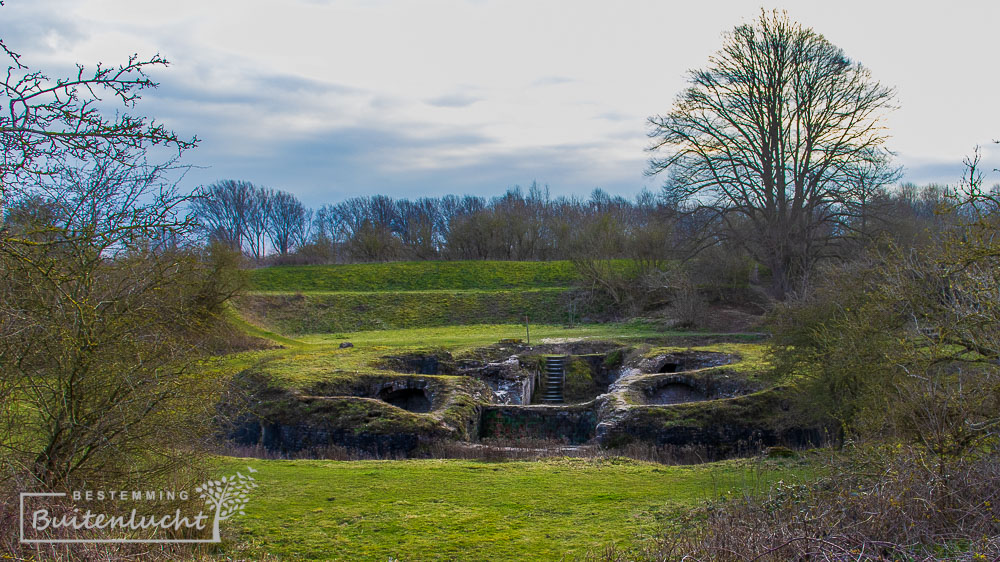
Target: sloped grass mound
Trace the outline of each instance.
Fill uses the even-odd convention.
[[[522,323],[527,315],[532,323],[560,324],[569,321],[568,292],[563,289],[537,289],[521,291],[435,291],[347,293],[259,293],[242,296],[236,300],[236,306],[248,320],[283,334],[328,333],[477,324]]]
[[[422,261],[418,262],[402,262],[313,266],[278,266],[259,269],[250,272],[251,287],[256,291],[303,292],[460,290],[488,290],[569,287],[580,279],[572,263],[567,261],[533,262],[503,261]]]

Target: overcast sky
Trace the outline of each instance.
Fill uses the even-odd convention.
[[[1000,153],[990,143],[1000,136],[996,34],[1000,1],[933,2],[842,0],[835,2],[793,1],[765,5],[741,1],[588,1],[238,0],[8,0],[0,12],[0,35],[33,68],[49,71],[77,63],[120,63],[131,53],[164,55],[173,65],[153,75],[162,87],[146,95],[139,108],[183,135],[197,135],[203,142],[186,159],[199,167],[184,180],[190,187],[224,178],[244,179],[293,192],[312,207],[357,195],[380,193],[401,197],[463,193],[494,195],[515,184],[546,183],[554,195],[586,195],[597,187],[632,197],[642,188],[658,189],[660,179],[645,177],[648,115],[668,112],[690,69],[702,67],[722,43],[722,33],[758,16],[761,7],[786,9],[791,17],[813,28],[869,68],[876,79],[897,89],[899,108],[889,116],[891,143],[908,181],[954,183],[961,174],[961,160],[979,143],[990,167],[1000,167]]]

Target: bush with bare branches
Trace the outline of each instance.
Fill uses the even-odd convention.
[[[781,482],[762,495],[742,494],[709,502],[669,528],[659,539],[636,551],[609,550],[600,557],[605,560],[728,560],[751,561],[811,560],[996,560],[1000,555],[1000,466],[996,453],[953,465],[945,478],[928,461],[926,451],[915,447],[886,446],[851,450],[831,460],[829,475],[808,484],[788,484]]]

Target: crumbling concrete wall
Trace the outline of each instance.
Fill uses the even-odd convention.
[[[570,444],[578,444],[586,442],[594,437],[597,423],[597,414],[592,403],[565,407],[541,406],[510,406],[492,405],[484,406],[480,426],[480,438],[498,437],[566,440]]]

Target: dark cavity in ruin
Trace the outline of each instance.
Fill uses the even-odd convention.
[[[682,363],[672,362],[667,362],[662,365],[658,372],[661,373],[675,373],[680,371],[682,367]]]
[[[385,390],[379,393],[379,399],[392,405],[414,413],[426,413],[431,411],[431,402],[426,393],[423,389],[406,388],[397,390]]]
[[[707,400],[709,397],[697,389],[684,383],[674,382],[655,388],[648,398],[648,404],[666,405]]]

